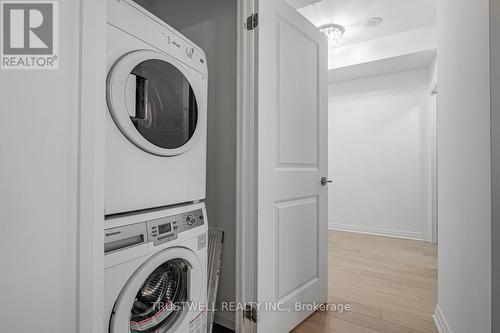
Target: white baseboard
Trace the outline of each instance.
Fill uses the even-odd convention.
[[[329,222],[329,229],[334,230],[352,232],[361,233],[380,236],[392,237],[416,240],[425,241],[429,240],[427,235],[422,233],[413,232],[397,230],[383,228],[365,227],[361,226],[349,225]]]
[[[234,312],[224,311],[219,311],[215,313],[215,315],[214,322],[229,329],[234,330],[235,330],[235,314]]]
[[[433,316],[434,321],[437,329],[439,333],[452,333],[450,328],[439,306],[440,305],[437,305],[435,310],[435,314]]]

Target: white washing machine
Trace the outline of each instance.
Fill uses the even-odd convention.
[[[207,333],[207,225],[205,205],[197,204],[153,211],[143,214],[132,214],[113,217],[107,220],[110,228],[105,230],[105,332],[110,333],[189,333]]]
[[[108,0],[107,44],[108,54],[107,102],[108,108],[106,134],[106,166],[105,211],[107,215],[201,200],[205,198],[206,170],[207,92],[207,65],[204,52],[192,42],[131,0]]]

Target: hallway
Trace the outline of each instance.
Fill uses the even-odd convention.
[[[432,317],[436,306],[437,282],[437,247],[425,242],[329,230],[329,304],[350,304],[352,310],[341,313],[335,312],[316,312],[293,331],[296,333],[429,333],[437,332]]]

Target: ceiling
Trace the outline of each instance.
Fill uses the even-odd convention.
[[[347,29],[339,46],[343,46],[362,42],[373,39],[396,34],[415,29],[432,26],[436,25],[436,4],[437,0],[323,0],[316,3],[298,9],[300,13],[317,26],[329,23],[334,23],[342,25]],[[365,27],[366,20],[373,17],[380,17],[384,20],[380,25],[373,27]]]

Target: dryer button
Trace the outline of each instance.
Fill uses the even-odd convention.
[[[192,58],[194,54],[195,50],[193,47],[190,47],[186,48],[186,53],[188,57]]]

